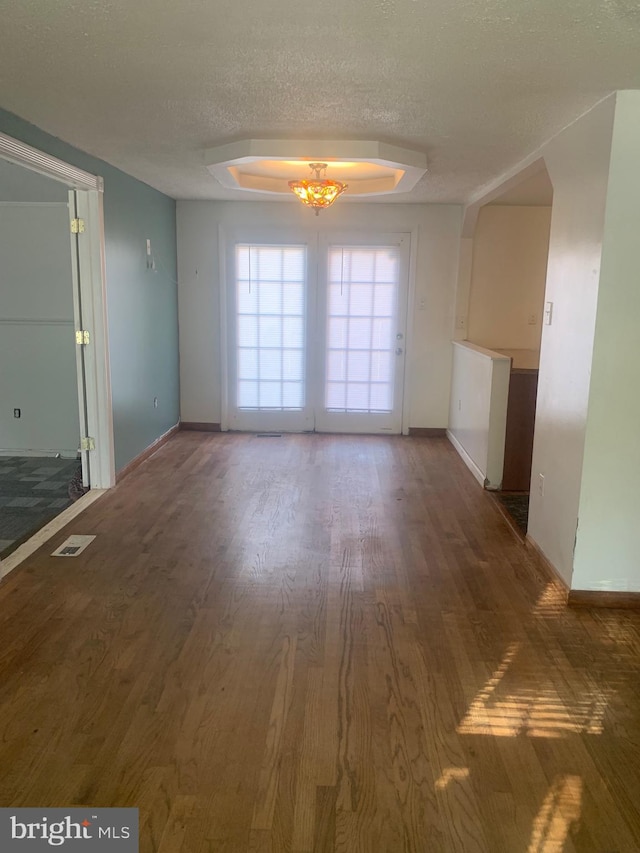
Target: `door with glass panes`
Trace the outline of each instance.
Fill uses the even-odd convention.
[[[409,234],[320,234],[298,240],[266,239],[230,239],[227,252],[228,283],[227,342],[227,424],[230,429],[254,431],[309,431],[375,433],[400,433],[402,428],[402,400],[405,358],[405,324],[407,307]]]

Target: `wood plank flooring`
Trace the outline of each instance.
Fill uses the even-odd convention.
[[[410,853],[569,853],[581,851],[629,853],[640,850],[640,613],[565,609],[561,596],[444,439],[301,435],[267,439],[248,435],[181,433],[0,583],[0,806],[133,806],[140,808],[141,853]],[[77,559],[48,556],[69,533],[98,534],[93,544]]]

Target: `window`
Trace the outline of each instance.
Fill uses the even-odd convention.
[[[304,246],[267,246],[238,244],[236,248],[237,362],[237,407],[246,410],[299,411],[305,406],[305,304],[306,250]]]
[[[325,396],[325,408],[331,412],[387,413],[392,411],[394,402],[394,356],[393,352],[399,264],[398,247],[330,247],[328,263],[327,337]]]

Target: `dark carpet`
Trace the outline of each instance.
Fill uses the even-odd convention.
[[[528,524],[528,518],[529,498],[529,494],[520,494],[498,493],[497,497],[521,531],[526,535]]]
[[[78,468],[79,460],[48,457],[0,457],[0,558],[5,557],[19,545],[72,503],[68,493],[70,482]]]

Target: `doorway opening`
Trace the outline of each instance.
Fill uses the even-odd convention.
[[[495,494],[513,526],[524,536],[527,530],[540,349],[545,312],[544,300],[553,196],[553,186],[543,161],[537,170],[480,208],[474,235],[468,326],[468,340],[511,360],[504,430],[504,454],[500,489]]]
[[[113,485],[113,444],[104,305],[104,249],[101,212],[101,180],[0,133],[0,239],[3,261],[0,295],[0,359],[4,365],[0,381],[0,398],[4,404],[0,413],[0,556],[2,560],[44,525],[91,489],[101,489]]]

